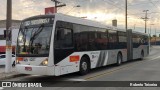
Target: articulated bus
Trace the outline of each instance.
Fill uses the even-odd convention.
[[[119,65],[123,62],[136,59],[142,59],[149,54],[148,35],[130,30],[122,30],[112,27],[107,26],[97,22],[80,18],[56,13],[57,14],[51,15],[41,15],[35,16],[25,19],[21,23],[17,39],[16,54],[16,68],[18,72],[26,74],[43,75],[50,75],[57,76],[75,72],[79,72],[82,75],[87,74],[91,69],[112,64],[116,64]]]

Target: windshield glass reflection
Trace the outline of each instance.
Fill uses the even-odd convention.
[[[40,25],[41,26],[33,27],[29,27],[21,28],[19,33],[17,47],[17,54],[30,54],[28,55],[35,54],[49,54],[50,40],[52,28],[52,26],[48,26]]]

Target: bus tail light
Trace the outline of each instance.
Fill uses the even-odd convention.
[[[41,65],[46,66],[48,65],[48,58],[45,59],[45,60],[41,62]]]

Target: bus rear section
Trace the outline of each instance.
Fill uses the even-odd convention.
[[[148,35],[143,33],[137,32],[131,30],[127,30],[127,60],[144,59],[143,58],[149,55],[149,40]]]

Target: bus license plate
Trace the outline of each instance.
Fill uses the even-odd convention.
[[[32,67],[25,67],[25,70],[28,71],[32,71]]]

